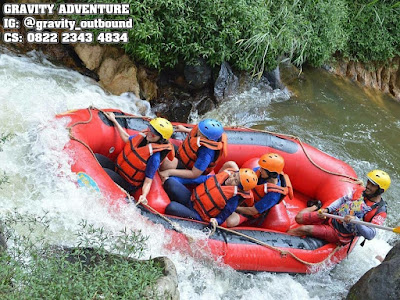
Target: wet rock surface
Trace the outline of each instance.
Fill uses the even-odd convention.
[[[389,252],[381,264],[373,268],[363,275],[359,280],[350,290],[347,296],[346,300],[371,300],[379,299],[396,300],[400,299],[400,242],[399,241]]]
[[[0,252],[6,249],[7,249],[6,239],[5,238],[3,234],[3,229],[0,225]]]

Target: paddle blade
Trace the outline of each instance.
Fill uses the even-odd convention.
[[[398,233],[400,233],[400,225],[399,227],[393,228],[393,232]]]

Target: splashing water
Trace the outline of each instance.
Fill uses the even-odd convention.
[[[358,245],[347,259],[333,269],[328,269],[312,275],[297,275],[266,273],[250,274],[241,273],[207,259],[196,260],[185,254],[166,250],[161,236],[165,236],[163,227],[145,220],[133,205],[127,207],[118,215],[111,213],[104,204],[100,195],[91,191],[75,187],[76,175],[70,171],[71,159],[62,150],[69,138],[64,123],[54,120],[55,115],[71,109],[86,108],[91,105],[100,108],[116,108],[133,114],[152,115],[149,104],[129,94],[118,96],[109,95],[93,81],[73,71],[54,66],[38,53],[32,52],[29,56],[19,57],[7,54],[0,54],[0,133],[11,136],[1,145],[0,158],[0,174],[6,173],[9,181],[1,186],[0,213],[12,210],[40,215],[47,214],[51,221],[51,229],[55,241],[73,245],[73,234],[79,227],[79,223],[83,220],[116,233],[125,228],[140,231],[148,237],[146,257],[166,255],[175,263],[178,273],[181,299],[283,299],[336,299],[345,296],[350,285],[369,269],[378,264],[375,255],[385,256],[390,247],[387,241],[390,236],[380,232],[378,237],[361,249]],[[302,128],[309,110],[304,110],[302,116],[294,113],[288,120],[288,109],[292,104],[286,92],[268,90],[262,86],[251,86],[241,94],[234,97],[207,115],[219,118],[227,125],[255,125],[299,134],[309,142],[315,140],[312,144],[336,155],[352,139],[352,132],[344,127],[344,141],[335,139],[334,133],[326,136],[316,128],[311,131]],[[337,155],[351,162],[356,171],[376,165],[356,158],[354,153]],[[360,125],[358,131],[374,135],[373,131]],[[279,108],[283,108],[286,112],[276,116]],[[299,108],[306,104],[298,103]],[[400,127],[398,120],[395,126]],[[398,183],[395,189],[399,190]]]

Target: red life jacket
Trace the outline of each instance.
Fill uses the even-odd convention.
[[[166,144],[147,143],[145,132],[139,132],[136,136],[126,143],[123,149],[117,158],[116,171],[127,181],[134,186],[137,187],[141,186],[145,178],[145,173],[147,162],[151,155],[157,152],[161,152],[161,162],[167,157],[172,160],[174,156],[174,148],[170,143]]]
[[[235,170],[229,169],[224,171],[213,176],[209,178],[203,183],[197,186],[194,190],[191,197],[191,201],[193,201],[194,208],[199,214],[201,216],[202,220],[208,222],[212,218],[217,216],[224,208],[229,199],[236,195],[240,195],[242,197],[246,199],[252,196],[250,191],[244,191],[240,189],[236,186],[227,186],[223,185],[226,180],[229,176]]]
[[[377,222],[373,222],[379,225],[382,225],[386,217],[387,207],[386,202],[381,199],[381,201],[377,203],[367,200],[365,200],[365,203],[371,207],[373,209],[371,211],[367,212],[364,216],[363,220],[367,222],[372,222],[376,215],[383,213],[385,213],[385,217],[381,220]]]
[[[227,137],[225,133],[222,134],[221,141],[218,142],[209,140],[203,137],[197,136],[198,132],[198,126],[196,125],[190,132],[186,138],[179,147],[177,151],[177,158],[185,165],[186,169],[190,170],[193,168],[194,164],[197,159],[198,155],[198,149],[203,146],[216,151],[216,156],[215,154],[214,160],[207,168],[203,173],[205,175],[210,173],[214,169],[215,165],[219,162],[222,157],[227,155]]]
[[[281,195],[280,202],[284,199],[287,194],[291,200],[292,198],[293,200],[293,188],[290,180],[288,176],[289,175],[282,173],[284,174],[280,174],[281,186],[271,183],[266,183],[259,185],[258,185],[252,190],[253,194],[253,199],[247,199],[244,203],[244,205],[250,207],[254,206],[254,204],[261,200],[267,193],[271,192],[280,193]]]

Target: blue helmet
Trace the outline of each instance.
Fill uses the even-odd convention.
[[[217,141],[218,141],[224,132],[224,130],[222,124],[218,121],[214,119],[205,119],[198,124],[198,127],[200,131],[204,136],[210,140]]]

